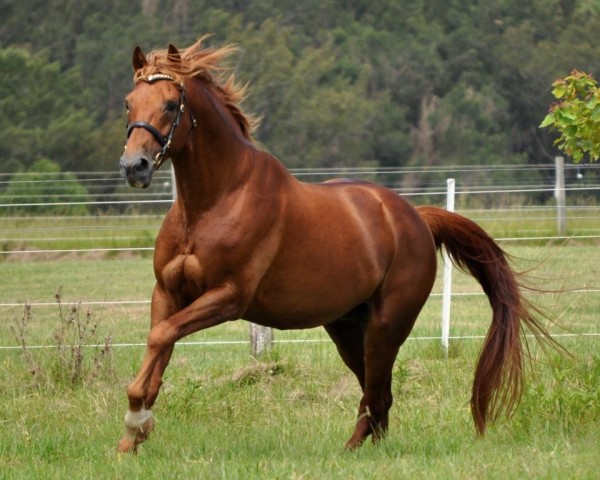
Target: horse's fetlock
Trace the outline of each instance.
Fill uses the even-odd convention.
[[[126,427],[134,429],[140,429],[143,431],[144,426],[152,419],[152,411],[142,408],[138,411],[129,410],[126,414],[124,419]]]
[[[138,410],[143,407],[144,391],[134,382],[128,386],[127,391],[127,396],[129,400],[130,409],[134,410]]]

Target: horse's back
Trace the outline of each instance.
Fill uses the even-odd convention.
[[[338,207],[347,214],[346,218],[349,222],[361,227],[362,233],[373,243],[375,248],[386,249],[391,249],[394,255],[399,255],[398,248],[407,248],[406,242],[412,243],[418,239],[428,252],[433,245],[433,240],[429,228],[415,208],[401,196],[389,189],[367,181],[360,181],[345,179],[336,179],[322,184],[305,186],[314,193],[306,198],[313,198],[318,208],[324,211],[330,209],[337,213]],[[345,218],[343,214],[339,217],[339,222],[344,222]],[[432,240],[430,245],[426,240]]]

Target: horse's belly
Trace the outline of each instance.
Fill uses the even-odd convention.
[[[258,288],[255,297],[247,312],[246,319],[258,323],[282,329],[294,329],[311,328],[328,323],[342,316],[370,298],[377,285],[376,280],[368,281],[347,276],[329,281],[311,281],[310,278],[281,280]]]
[[[323,308],[323,304],[316,308],[311,308],[307,305],[304,305],[300,308],[294,308],[287,305],[280,306],[276,305],[253,305],[248,311],[245,319],[254,323],[275,328],[282,330],[295,329],[305,329],[314,328],[329,323],[342,316],[353,309],[347,305],[343,308]]]

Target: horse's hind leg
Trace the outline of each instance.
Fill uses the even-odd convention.
[[[369,313],[369,308],[366,304],[358,307],[354,310],[346,315],[324,327],[327,332],[336,345],[339,354],[345,364],[356,376],[363,392],[365,385],[364,343],[364,333]]]
[[[325,326],[325,329],[336,345],[339,354],[346,365],[355,375],[364,394],[365,388],[365,332],[370,315],[371,315],[370,308],[367,304],[363,304],[343,317]],[[350,449],[357,446],[372,432],[371,420],[364,415],[365,408],[360,408],[356,427],[355,436],[362,439],[353,446],[348,442],[345,446]]]
[[[373,313],[372,308],[367,304],[362,304],[350,313],[332,323],[324,327],[336,345],[339,353],[346,366],[355,374],[364,393],[366,384],[365,368],[366,346],[365,335]],[[383,404],[382,408],[373,409],[364,397],[360,405],[356,427],[353,437],[346,445],[347,448],[352,449],[360,445],[366,437],[374,433],[377,439],[387,427],[388,421],[388,411],[392,404],[391,383],[391,369],[381,393]],[[373,411],[378,412],[381,410],[378,423],[373,421]],[[395,353],[392,354],[390,366],[394,366]],[[368,328],[372,331],[373,327]]]
[[[361,445],[369,435],[373,435],[373,441],[377,442],[385,433],[388,427],[388,415],[393,402],[392,391],[392,376],[393,366],[399,349],[408,336],[421,309],[426,299],[422,294],[415,297],[409,295],[400,297],[396,295],[390,297],[379,303],[382,307],[378,309],[374,308],[366,327],[364,338],[364,356],[365,374],[364,393],[359,406],[357,423],[353,434],[346,444],[346,448],[353,449]]]
[[[390,338],[385,338],[385,334],[374,333],[373,328],[369,328],[370,332],[365,335],[365,376],[364,393],[359,405],[357,422],[352,436],[346,443],[346,448],[351,450],[360,446],[369,435],[373,435],[374,442],[378,440],[387,428],[388,420],[388,412],[392,404],[391,383],[391,375],[394,362],[399,346],[399,342],[389,342]]]

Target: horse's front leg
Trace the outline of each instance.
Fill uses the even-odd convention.
[[[174,345],[170,348],[166,348],[159,357],[151,376],[146,396],[140,408],[136,410],[129,409],[125,419],[125,434],[119,445],[118,450],[122,452],[135,451],[138,444],[142,443],[153,429],[154,423],[150,409],[155,401],[162,383],[162,375],[168,364],[172,354]],[[169,295],[157,284],[154,289],[152,297],[151,308],[151,330],[162,321],[168,318],[179,309],[176,299]]]
[[[237,290],[232,284],[226,284],[220,287],[210,290],[184,309],[169,316],[153,325],[148,336],[146,353],[139,372],[128,388],[129,409],[125,417],[125,434],[118,447],[119,452],[131,452],[136,450],[137,445],[146,440],[154,424],[150,408],[157,397],[162,381],[162,376],[170,358],[176,341],[194,332],[231,320],[239,319],[241,312],[240,307],[242,303]]]

